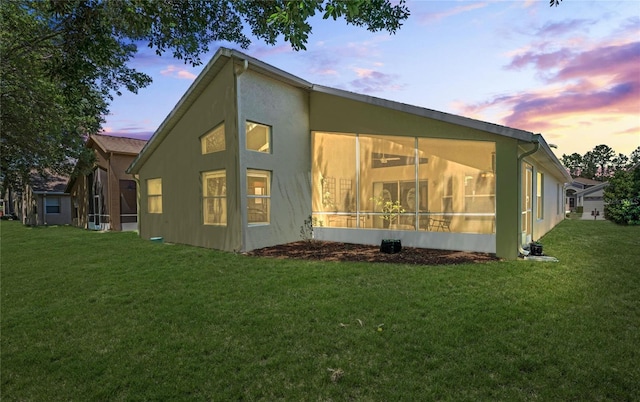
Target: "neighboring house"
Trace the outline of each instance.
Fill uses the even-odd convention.
[[[125,171],[147,142],[143,140],[105,135],[92,135],[87,139],[86,147],[94,149],[97,161],[88,174],[81,174],[77,171],[73,178],[67,183],[67,191],[71,194],[73,210],[73,225],[92,230],[105,230],[124,231],[137,229],[137,184],[133,177]]]
[[[42,225],[66,225],[71,224],[71,206],[70,195],[64,191],[69,177],[67,177],[47,172],[43,174],[34,171],[30,174],[29,183],[21,192],[13,192],[12,196],[14,201],[13,210],[16,214],[23,224],[35,226]]]
[[[603,195],[605,188],[610,184],[607,182],[600,182],[596,185],[590,186],[576,193],[577,205],[583,207],[583,219],[600,219],[598,220],[606,219],[604,212],[604,208],[605,204]]]
[[[583,210],[583,217],[590,216],[594,210],[600,211],[599,219],[604,219],[604,205],[603,192],[608,183],[580,177],[572,179],[572,182],[565,186],[565,211],[570,212],[576,212],[581,206]]]
[[[140,233],[143,238],[162,237],[166,241],[227,250],[243,251],[300,240],[300,232],[307,219],[312,216],[315,239],[379,245],[382,239],[397,238],[406,246],[487,252],[506,258],[516,258],[524,245],[540,238],[564,218],[564,184],[572,180],[541,135],[436,111],[313,84],[239,52],[220,48],[127,170],[137,176],[140,184]]]

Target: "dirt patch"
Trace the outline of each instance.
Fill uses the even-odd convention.
[[[246,253],[247,255],[278,258],[287,258],[326,261],[377,262],[423,265],[443,265],[473,263],[479,263],[500,260],[492,254],[428,249],[421,248],[403,247],[400,252],[391,254],[381,252],[379,246],[372,246],[338,242],[316,241],[300,241],[291,243],[258,249]]]

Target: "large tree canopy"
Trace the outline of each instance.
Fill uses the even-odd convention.
[[[563,164],[568,170],[572,177],[579,177],[602,181],[606,181],[618,170],[630,168],[640,162],[640,147],[636,148],[628,157],[621,153],[616,155],[613,149],[606,145],[602,144],[582,155],[575,153],[569,155],[563,154],[560,159]]]
[[[280,36],[296,50],[304,49],[312,28],[308,20],[318,13],[325,19],[344,19],[345,23],[376,31],[384,30],[394,34],[410,14],[404,0],[392,4],[391,0],[197,0],[0,0],[0,131],[0,172],[3,193],[7,186],[24,182],[30,171],[50,169],[62,173],[68,173],[72,164],[82,155],[84,137],[99,131],[113,94],[119,94],[123,88],[135,93],[152,81],[150,77],[129,67],[128,62],[136,55],[138,43],[147,45],[160,55],[169,52],[175,57],[194,65],[201,64],[200,56],[208,51],[212,41],[226,41],[236,43],[247,49],[251,39],[242,30],[248,28],[254,37],[274,45]]]

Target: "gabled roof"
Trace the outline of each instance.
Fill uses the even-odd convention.
[[[230,60],[236,62],[235,68],[238,73],[248,69],[304,90],[329,94],[387,108],[483,131],[515,139],[527,143],[539,144],[545,164],[557,170],[559,175],[567,182],[571,182],[571,177],[552,151],[542,136],[534,133],[460,116],[384,99],[364,95],[324,86],[316,85],[254,58],[237,51],[221,47],[205,67],[160,126],[129,167],[127,173],[137,173],[141,167],[165,137],[178,122],[207,86]]]
[[[90,147],[94,144],[105,153],[114,153],[134,155],[138,155],[148,141],[144,140],[136,139],[131,138],[98,134],[92,134],[88,140],[86,146]]]
[[[65,176],[56,174],[46,171],[44,175],[33,170],[30,174],[30,183],[31,188],[34,193],[65,193],[67,182],[69,178]]]
[[[592,186],[597,185],[602,183],[602,181],[598,181],[586,178],[578,177],[577,178],[573,178],[573,181],[584,185]]]
[[[609,182],[598,182],[599,184],[587,188],[577,192],[576,191],[576,195],[584,196],[585,195],[602,190],[603,189],[609,185]]]

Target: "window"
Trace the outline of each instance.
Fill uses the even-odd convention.
[[[246,122],[246,149],[266,153],[270,153],[271,151],[270,142],[271,144],[271,127],[264,125],[256,123],[250,122]]]
[[[46,197],[45,200],[45,212],[48,214],[59,214],[61,211],[60,202],[60,198],[58,197]]]
[[[225,128],[224,123],[222,123],[201,137],[202,155],[226,150],[225,149]]]
[[[537,172],[537,177],[536,175],[537,180],[536,187],[536,200],[537,204],[536,209],[537,219],[542,219],[543,217],[543,174],[539,172]]]
[[[267,171],[253,170],[247,170],[247,220],[249,224],[270,224],[270,190],[271,172]]]
[[[162,213],[162,178],[155,178],[153,179],[148,179],[147,182],[148,211],[150,213],[155,213],[159,214]]]
[[[438,230],[434,222],[446,222],[447,229],[453,232],[486,234],[495,233],[495,212],[496,166],[495,143],[486,141],[459,140],[341,133],[312,132],[312,216],[317,226],[352,228],[386,229],[393,223],[398,230]],[[398,205],[399,214],[390,217],[378,201],[385,200]]]
[[[217,170],[219,171],[202,172],[203,186],[203,219],[205,225],[226,226],[227,222],[226,178],[226,170]]]

